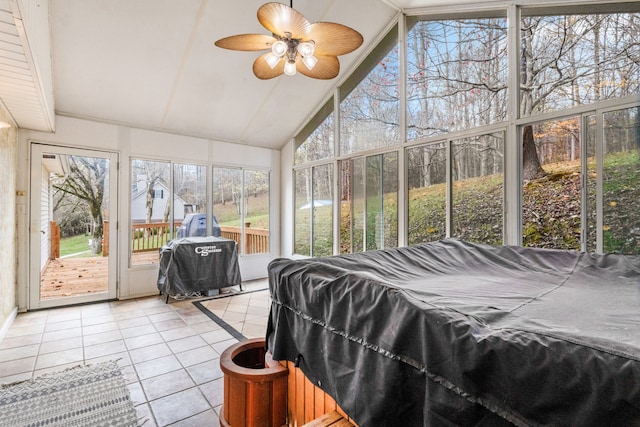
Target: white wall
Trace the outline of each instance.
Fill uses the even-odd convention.
[[[16,267],[19,254],[17,250],[16,228],[18,221],[23,222],[23,196],[17,192],[16,183],[16,173],[18,169],[17,156],[17,129],[13,127],[0,129],[0,247],[0,342],[6,333],[16,313]],[[11,122],[10,116],[5,112],[4,108],[0,107],[0,121]]]
[[[158,271],[158,265],[128,266],[128,227],[121,225],[130,223],[130,158],[141,158],[155,160],[167,160],[208,165],[222,165],[271,169],[272,202],[270,206],[271,254],[240,256],[240,268],[243,281],[266,277],[268,262],[279,255],[280,209],[279,197],[280,177],[280,151],[183,136],[65,117],[56,116],[56,133],[48,133],[25,130],[19,131],[19,164],[29,165],[30,142],[36,142],[78,148],[115,152],[119,157],[118,188],[118,220],[120,225],[118,233],[118,268],[119,298],[127,298],[157,294],[156,282]],[[20,309],[27,309],[28,281],[28,269],[23,264],[18,271],[18,296]],[[18,188],[29,189],[29,172],[26,168],[18,168]],[[28,232],[23,225],[19,230],[19,246],[24,253],[28,253]]]

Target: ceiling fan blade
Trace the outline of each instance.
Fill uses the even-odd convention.
[[[270,35],[256,34],[242,34],[227,37],[217,40],[214,44],[219,47],[232,50],[245,51],[255,51],[271,49],[271,44],[277,40]]]
[[[285,58],[281,58],[277,65],[272,69],[268,64],[265,59],[269,52],[258,57],[254,62],[253,67],[253,71],[256,77],[260,79],[265,80],[271,79],[279,76],[284,73],[284,64]]]
[[[311,25],[311,32],[306,36],[305,40],[313,40],[315,43],[315,52],[319,55],[328,55],[337,56],[349,53],[361,46],[363,42],[363,38],[361,34],[352,28],[340,24],[328,22],[319,22]]]
[[[296,67],[298,72],[308,77],[319,79],[327,80],[335,78],[339,74],[340,68],[339,59],[335,56],[327,56],[315,55],[318,61],[311,71],[304,64],[300,58],[296,61]]]
[[[275,2],[265,4],[259,8],[257,12],[258,20],[266,29],[277,35],[284,37],[286,32],[291,33],[291,38],[305,38],[307,34],[311,31],[311,24],[303,15],[294,9],[284,4]]]

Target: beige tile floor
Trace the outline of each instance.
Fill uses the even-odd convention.
[[[219,356],[229,346],[237,342],[235,338],[194,306],[192,298],[179,301],[172,299],[166,305],[163,297],[156,296],[138,299],[29,312],[18,315],[0,345],[0,383],[8,383],[82,364],[89,364],[105,360],[118,359],[129,388],[139,419],[139,425],[146,427],[179,426],[191,427],[219,425],[218,415],[223,401],[223,375],[219,366]],[[244,283],[246,293],[210,300],[204,299],[201,303],[247,338],[264,337],[269,309],[269,299],[266,279]]]

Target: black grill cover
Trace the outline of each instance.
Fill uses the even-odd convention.
[[[462,426],[538,425],[567,426],[640,425],[640,256],[598,255],[568,251],[482,245],[449,239],[435,243],[360,254],[301,260],[276,259],[269,264],[269,275],[272,303],[267,335],[268,347],[276,360],[297,361],[308,378],[331,395],[360,426]]]
[[[159,271],[157,285],[160,292],[166,295],[186,295],[196,292],[213,290],[242,284],[238,262],[236,241],[218,237],[189,237],[170,241],[161,249]]]

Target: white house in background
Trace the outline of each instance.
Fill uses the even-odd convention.
[[[132,191],[131,210],[131,217],[132,223],[144,223],[146,220],[146,205],[148,185],[147,179],[144,176],[139,178],[137,182],[133,185]],[[171,193],[168,187],[161,182],[155,182],[153,189],[154,194],[153,201],[153,206],[151,222],[163,222],[165,210],[170,201]],[[173,202],[174,217],[174,221],[181,221],[185,215],[185,201],[176,196]]]

